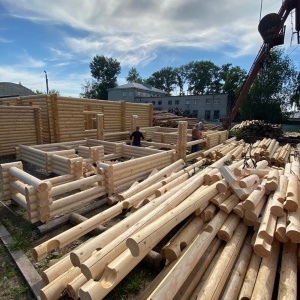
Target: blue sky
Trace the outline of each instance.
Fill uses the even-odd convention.
[[[210,60],[219,66],[228,63],[249,70],[262,43],[262,39],[257,29],[260,15],[261,0],[106,0],[0,0],[0,82],[10,82],[19,83],[33,90],[46,91],[45,76],[44,70],[48,71],[49,89],[56,89],[64,96],[78,97],[86,80],[91,80],[89,65],[95,55],[104,55],[118,60],[121,64],[121,73],[118,78],[118,85],[126,83],[125,77],[131,67],[135,67],[143,78],[148,78],[152,73],[169,66],[177,67],[195,60]],[[291,23],[295,23],[294,18],[289,17],[286,22],[287,27],[284,49],[299,69],[300,46],[298,48],[295,35],[291,46]],[[263,0],[262,17],[269,13],[279,12],[282,0]]]

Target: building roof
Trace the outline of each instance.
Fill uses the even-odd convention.
[[[166,94],[168,93],[164,91],[153,87],[149,85],[145,85],[138,83],[131,82],[133,83],[129,83],[119,86],[118,86],[114,88],[108,89],[106,90],[125,89],[133,89],[133,88],[150,92],[160,93],[162,94]]]
[[[1,98],[5,97],[18,96],[22,96],[35,95],[35,93],[31,90],[25,87],[20,84],[17,84],[9,82],[0,82],[0,96]]]

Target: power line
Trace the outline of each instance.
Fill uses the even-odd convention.
[[[289,56],[298,48],[300,44],[299,44],[286,56]]]

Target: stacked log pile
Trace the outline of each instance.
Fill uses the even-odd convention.
[[[268,123],[264,123],[263,121],[257,120],[252,120],[250,121],[244,121],[239,124],[235,125],[231,130],[232,132],[237,131],[240,135],[245,136],[265,137],[270,138],[277,138],[282,136],[283,135],[283,131],[281,125],[276,125]]]
[[[257,300],[259,294],[269,299],[278,294],[280,299],[288,296],[296,300],[297,283],[296,279],[297,269],[298,244],[300,240],[299,188],[298,179],[300,171],[299,161],[286,162],[284,167],[271,166],[269,161],[261,160],[254,164],[252,159],[241,159],[241,154],[244,145],[234,142],[227,144],[228,150],[227,155],[215,147],[214,154],[215,162],[199,173],[199,168],[208,161],[205,156],[192,165],[183,169],[183,160],[178,161],[156,173],[140,183],[133,184],[128,190],[117,195],[119,202],[114,206],[94,217],[91,227],[86,222],[34,248],[34,255],[37,260],[42,260],[53,249],[61,248],[114,216],[124,208],[131,209],[131,213],[124,219],[96,237],[88,241],[56,264],[44,271],[44,278],[47,285],[41,292],[41,299],[57,299],[64,289],[75,299],[103,299],[160,241],[168,236],[160,254],[167,260],[167,264],[141,296],[141,299],[221,299],[252,298]],[[179,232],[170,238],[169,233],[182,222],[184,223]],[[281,261],[280,273],[277,271]]]
[[[177,128],[178,126],[178,122],[181,121],[187,121],[188,123],[188,128],[191,129],[199,122],[197,118],[187,117],[181,116],[170,112],[164,111],[153,111],[153,126],[159,126],[164,127]],[[202,122],[204,126],[204,130],[222,130],[222,126],[212,123],[210,123],[206,121],[202,121]]]
[[[188,123],[188,128],[192,128],[199,122],[196,118],[192,118],[180,116],[166,111],[154,111],[153,114],[153,126],[159,126],[164,127],[177,128],[178,126],[178,121],[187,121]]]

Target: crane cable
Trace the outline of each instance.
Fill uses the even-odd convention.
[[[260,14],[259,21],[261,20],[262,8],[263,4],[263,0],[261,0]]]

